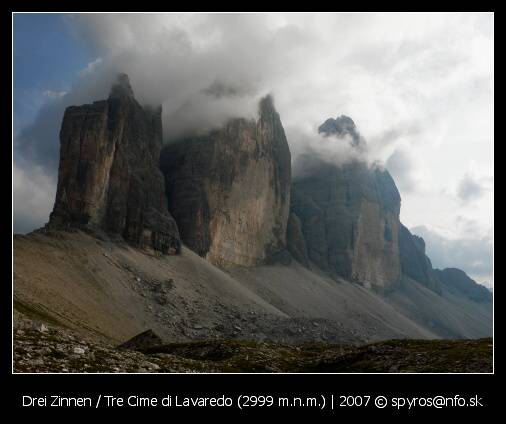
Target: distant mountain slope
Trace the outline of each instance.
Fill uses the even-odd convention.
[[[402,282],[396,290],[388,294],[389,302],[406,316],[444,338],[474,338],[490,336],[492,332],[492,302],[477,302],[467,297],[465,293],[449,290],[443,287],[440,294],[436,293],[417,282],[404,276]]]
[[[455,268],[446,268],[442,270],[436,269],[435,273],[440,282],[449,291],[455,292],[477,302],[484,303],[488,303],[492,302],[492,293],[485,287],[477,283],[473,280],[462,270]]]

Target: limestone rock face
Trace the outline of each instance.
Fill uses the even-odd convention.
[[[159,168],[159,160],[162,143],[161,107],[154,109],[141,107],[135,99],[127,76],[123,73],[112,88],[109,99],[86,105],[68,107],[65,112],[60,133],[60,160],[56,201],[47,227],[58,228],[75,227],[90,230],[100,230],[121,236],[135,246],[152,248],[163,253],[177,253],[181,249],[177,225],[168,211],[165,198],[163,176]]]
[[[291,161],[289,148],[279,115],[275,110],[271,97],[266,97],[260,103],[258,120],[232,119],[220,129],[205,135],[178,140],[165,146],[162,152],[161,165],[166,181],[166,188],[169,208],[177,223],[184,243],[198,254],[219,265],[234,264],[249,266],[265,263],[285,250],[286,242],[286,230],[290,199]]]
[[[400,264],[398,238],[399,225],[400,195],[388,171],[369,167],[366,163],[356,161],[339,166],[309,157],[302,156],[298,159],[300,174],[292,183],[292,193],[291,212],[297,216],[300,221],[309,259],[320,268],[334,274],[368,286],[392,287],[400,280]]]
[[[402,273],[406,275],[430,289],[440,294],[441,290],[440,284],[432,266],[430,259],[426,256],[425,249],[425,242],[422,238],[412,234],[405,226],[401,224],[399,234],[399,247]]]

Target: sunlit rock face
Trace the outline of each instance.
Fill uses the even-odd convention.
[[[398,242],[400,198],[397,188],[388,171],[368,166],[365,162],[355,161],[341,165],[336,165],[312,158],[301,156],[299,162],[300,176],[293,181],[291,211],[299,220],[307,251],[307,259],[320,268],[338,276],[369,286],[388,288],[397,284],[401,274]]]
[[[178,224],[183,242],[190,248],[213,263],[220,265],[236,264],[250,266],[286,259],[286,232],[290,201],[291,161],[289,147],[279,115],[274,108],[272,98],[268,96],[260,101],[258,120],[232,119],[221,128],[202,136],[191,137],[175,141],[165,146],[162,152],[161,167],[165,177],[169,209]]]
[[[163,176],[159,168],[159,160],[162,143],[161,107],[154,109],[143,107],[136,101],[127,76],[122,73],[112,88],[108,99],[85,105],[68,107],[65,112],[60,133],[60,159],[57,192],[54,208],[48,224],[48,228],[64,228],[75,227],[92,231],[101,231],[120,236],[133,245],[172,254],[180,252],[180,241],[177,225],[168,211],[165,197]]]

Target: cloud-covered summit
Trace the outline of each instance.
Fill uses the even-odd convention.
[[[340,138],[350,138],[350,142],[353,147],[365,148],[365,140],[358,131],[354,121],[350,117],[343,115],[334,118],[329,118],[322,124],[318,128],[318,133],[328,136],[334,135]]]

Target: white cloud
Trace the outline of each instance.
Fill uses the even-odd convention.
[[[97,67],[102,63],[102,58],[98,57],[98,58],[88,63],[86,67],[80,71],[80,76],[85,76],[88,74],[90,74],[96,71]]]
[[[43,94],[45,96],[51,98],[60,98],[64,96],[67,92],[65,91],[59,91],[45,90]]]
[[[397,149],[392,154],[387,160],[385,164],[386,167],[392,176],[401,193],[411,192],[417,189],[417,182],[413,174],[415,170],[416,162],[405,150]]]

